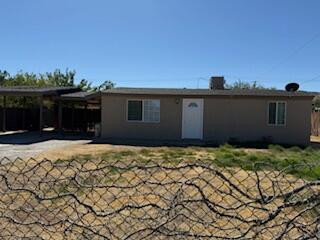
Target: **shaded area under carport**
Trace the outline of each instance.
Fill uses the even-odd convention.
[[[101,97],[100,92],[75,92],[61,95],[59,99],[58,116],[59,128],[58,126],[60,132],[64,131],[68,129],[72,131],[88,133],[86,132],[91,131],[91,132],[95,130],[95,124],[100,123],[101,121]]]
[[[55,101],[60,95],[70,93],[77,92],[81,90],[79,88],[71,87],[50,87],[40,88],[28,86],[15,86],[11,87],[0,87],[0,94],[3,98],[2,115],[2,131],[6,133],[7,127],[7,97],[22,97],[25,104],[26,97],[34,97],[38,99],[39,113],[39,129],[40,135],[42,134],[43,124],[43,119],[44,99],[48,100]],[[22,110],[23,108],[23,119],[25,116],[25,107],[23,103]],[[23,124],[25,124],[25,119],[21,121],[23,121]]]
[[[9,122],[10,130],[34,130],[38,129],[41,136],[44,125],[44,115],[46,118],[46,122],[50,122],[52,127],[60,132],[64,130],[68,131],[85,132],[89,129],[92,130],[95,124],[100,122],[100,93],[84,92],[75,87],[48,87],[42,88],[26,86],[16,86],[12,87],[0,87],[0,95],[3,99],[2,110],[0,113],[2,115],[0,120],[3,132],[7,131],[7,125]],[[10,97],[23,98],[20,108],[8,108],[7,98]],[[37,108],[26,108],[25,103],[28,97],[36,98],[38,101]],[[52,102],[53,108],[49,111],[44,105],[44,101],[48,101]]]

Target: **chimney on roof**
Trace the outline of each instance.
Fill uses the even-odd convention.
[[[223,76],[212,76],[210,79],[210,86],[209,86],[211,90],[222,90],[226,89],[224,87],[225,81]]]

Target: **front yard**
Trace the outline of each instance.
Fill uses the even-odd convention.
[[[200,161],[214,164],[220,167],[234,167],[241,168],[245,170],[258,170],[262,169],[269,170],[281,170],[286,169],[286,172],[295,175],[296,177],[303,178],[310,180],[320,179],[320,150],[311,147],[304,149],[297,147],[285,148],[278,145],[270,145],[265,149],[241,148],[237,148],[230,145],[223,145],[219,147],[135,147],[123,146],[101,145],[84,145],[81,147],[76,147],[66,152],[61,151],[54,153],[49,153],[48,158],[52,157],[59,158],[60,161],[78,160],[83,161],[87,161],[91,159],[94,161],[114,161],[118,160],[123,162],[136,161],[146,162],[151,160],[157,162],[163,161],[179,163],[182,162],[198,162]],[[96,148],[96,151],[91,151]]]
[[[2,165],[0,169],[1,180],[0,207],[0,238],[25,238],[62,239],[226,239],[299,239],[306,236],[313,240],[318,238],[319,207],[320,151],[316,149],[284,148],[277,145],[271,145],[265,149],[237,148],[227,145],[214,148],[210,147],[138,147],[102,144],[80,144],[46,153],[37,159],[26,160],[22,159]]]

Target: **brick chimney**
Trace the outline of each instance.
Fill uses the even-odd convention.
[[[226,89],[224,87],[225,81],[223,76],[212,76],[210,79],[210,89],[215,90],[222,90]]]

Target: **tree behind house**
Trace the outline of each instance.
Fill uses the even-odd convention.
[[[253,83],[240,80],[238,80],[232,84],[226,84],[226,88],[229,89],[276,89],[273,87],[269,88],[264,86],[260,84],[256,81],[252,82]]]
[[[20,71],[14,75],[10,75],[7,71],[0,71],[0,86],[8,87],[19,86],[47,87],[77,87],[84,91],[96,91],[108,89],[114,87],[115,84],[111,81],[105,81],[100,85],[96,86],[92,86],[92,82],[83,78],[78,85],[75,83],[75,79],[76,71],[67,69],[63,72],[57,69],[52,72],[47,72],[43,74],[37,74]],[[38,104],[37,99],[33,97],[29,97],[24,99],[21,97],[7,97],[7,105],[10,107],[20,107],[25,106],[30,107]],[[0,104],[2,104],[2,97],[0,100]]]

